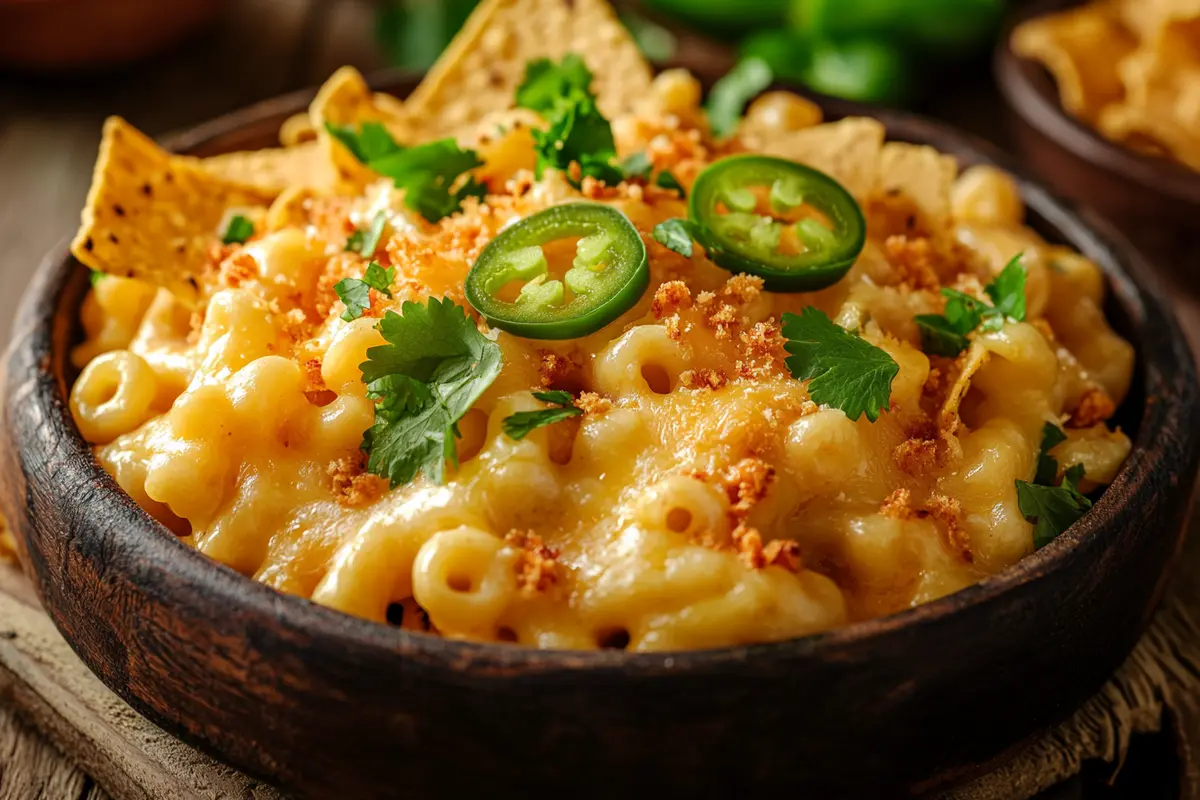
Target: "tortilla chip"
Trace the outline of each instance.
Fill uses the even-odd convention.
[[[850,117],[835,122],[822,124],[800,130],[783,132],[772,140],[763,139],[762,152],[809,165],[828,174],[837,180],[856,198],[865,198],[877,183],[879,157],[886,131],[880,122],[871,118]]]
[[[630,111],[637,100],[649,92],[652,72],[637,46],[605,0],[484,0],[404,105],[424,139],[453,135],[491,112],[512,107],[515,91],[524,77],[527,62],[542,56],[557,60],[571,52],[579,54],[594,74],[593,86],[600,110],[610,118]]]
[[[280,128],[279,135],[280,144],[285,147],[293,147],[306,142],[317,140],[316,130],[313,125],[309,112],[305,111],[293,115],[283,122]]]
[[[952,156],[943,154],[931,147],[900,142],[888,142],[881,148],[876,185],[871,193],[876,197],[900,196],[910,200],[924,231],[937,231],[947,226],[951,215],[951,190],[958,171],[957,160]]]
[[[306,203],[316,195],[312,188],[303,186],[292,186],[281,192],[267,211],[265,219],[265,227],[267,231],[277,231],[289,227],[302,227],[308,223],[308,215],[305,207]]]
[[[1176,21],[1200,19],[1200,0],[1115,0],[1116,12],[1120,20],[1130,31],[1143,40],[1153,39],[1168,25]]]
[[[171,155],[123,119],[111,116],[105,123],[100,150],[80,229],[70,249],[77,259],[90,268],[111,274],[136,278],[166,287],[189,304],[199,298],[198,277],[209,263],[209,252],[229,208],[267,206],[275,193],[223,180],[204,170],[196,159]]]
[[[339,69],[323,84],[310,106],[309,117],[316,134],[323,157],[334,167],[334,189],[341,193],[359,194],[364,187],[379,177],[362,163],[343,145],[327,132],[325,124],[358,126],[365,122],[380,122],[398,143],[410,143],[416,140],[405,110],[400,101],[388,95],[371,92],[362,75],[355,68],[346,66]]]
[[[1017,55],[1039,61],[1049,70],[1056,80],[1062,105],[1069,113],[1094,124],[1103,107],[1122,98],[1125,91],[1116,70],[1116,64],[1136,47],[1136,41],[1109,6],[1094,4],[1030,20],[1015,28],[1012,37],[1012,48]]]
[[[321,189],[332,186],[334,179],[333,167],[325,151],[316,140],[293,147],[236,152],[203,159],[202,164],[205,170],[225,180],[258,187],[267,192],[279,193],[288,187],[297,186]]]

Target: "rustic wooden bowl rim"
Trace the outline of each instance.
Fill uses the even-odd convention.
[[[1157,157],[1137,152],[1107,138],[1063,109],[1055,83],[1042,64],[1016,55],[1011,46],[1012,30],[1022,22],[1078,4],[1081,0],[1036,0],[1020,7],[1005,27],[994,52],[994,66],[998,87],[1013,110],[1028,124],[1052,141],[1103,171],[1117,174],[1148,189],[1192,205],[1200,206],[1200,174],[1165,157]]]
[[[655,652],[540,650],[524,646],[451,640],[357,618],[269,588],[187,547],[135,504],[99,465],[72,422],[61,382],[56,389],[50,416],[62,418],[70,435],[62,444],[72,457],[88,461],[96,483],[97,512],[131,512],[145,524],[127,534],[138,539],[138,570],[155,573],[210,603],[226,604],[327,641],[341,640],[372,648],[384,648],[425,667],[470,671],[472,679],[508,679],[582,670],[650,675],[707,672],[760,657],[801,657],[867,640],[898,629],[932,625],[964,609],[987,603],[1026,583],[1049,577],[1070,557],[1106,545],[1101,533],[1121,503],[1150,497],[1170,466],[1149,455],[1177,423],[1199,418],[1194,362],[1182,333],[1142,257],[1089,210],[1076,211],[1027,176],[1013,160],[990,145],[942,124],[910,113],[864,108],[859,112],[881,119],[895,139],[910,137],[959,154],[965,160],[997,164],[1018,177],[1026,204],[1076,246],[1090,239],[1092,256],[1103,266],[1112,291],[1121,297],[1136,331],[1159,326],[1171,352],[1138,354],[1147,396],[1131,456],[1089,514],[1051,544],[1006,569],[954,594],[884,617],[856,622],[835,630],[782,641],[699,650]],[[66,252],[63,243],[42,262],[14,323],[14,343],[20,347],[21,333],[48,326],[66,284],[83,269]],[[303,90],[260,103],[165,138],[165,145],[184,153],[250,123],[302,110],[314,93]],[[412,77],[390,71],[371,81],[378,88],[411,87]],[[1167,384],[1167,377],[1191,390],[1166,402],[1153,402]],[[831,104],[838,114],[855,109],[852,104]],[[1187,355],[1182,364],[1173,356]]]

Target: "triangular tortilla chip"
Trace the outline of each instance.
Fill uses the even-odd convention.
[[[321,189],[332,186],[334,179],[334,168],[319,142],[312,141],[292,147],[235,152],[204,159],[201,163],[205,170],[225,180],[258,187],[265,191],[277,194],[290,187],[306,187],[314,189]]]
[[[609,4],[603,0],[484,0],[405,104],[411,119],[419,128],[423,140],[455,134],[492,112],[513,106],[515,90],[523,80],[527,62],[542,56],[557,60],[569,53],[577,53],[593,72],[599,108],[609,118],[630,111],[637,100],[647,95],[652,77],[650,67]]]
[[[281,145],[286,148],[293,147],[306,142],[315,141],[317,137],[310,114],[307,110],[292,115],[282,123],[279,132],[279,140]]]
[[[137,278],[168,288],[186,302],[194,302],[199,296],[198,280],[209,260],[209,251],[229,208],[264,207],[270,203],[275,193],[223,180],[204,170],[197,159],[171,155],[123,119],[111,116],[105,123],[100,150],[80,229],[70,249],[77,259],[90,268],[111,274]]]
[[[877,120],[859,117],[849,117],[838,121],[817,125],[809,128],[782,133],[772,140],[763,140],[763,152],[811,166],[838,180],[855,198],[864,199],[876,185],[880,153],[886,133],[885,127]]]
[[[900,142],[889,142],[883,145],[879,155],[879,169],[873,195],[881,197],[899,195],[911,200],[921,219],[922,227],[931,231],[942,230],[949,222],[951,189],[958,172],[957,160],[952,156],[943,154],[931,147]]]
[[[323,155],[334,168],[336,190],[343,193],[357,193],[379,177],[364,165],[326,130],[326,123],[339,126],[358,126],[367,121],[381,122],[398,143],[412,143],[414,138],[408,115],[400,101],[386,94],[371,92],[362,75],[355,68],[346,66],[339,69],[323,84],[310,106],[309,115]]]

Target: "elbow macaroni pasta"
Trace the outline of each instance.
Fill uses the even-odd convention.
[[[85,337],[73,354],[82,371],[70,392],[71,413],[103,466],[144,509],[202,553],[273,587],[359,617],[458,638],[560,648],[678,649],[779,640],[893,612],[949,594],[1013,563],[1033,550],[1032,529],[1019,510],[1013,480],[1032,478],[1043,424],[1065,422],[1067,439],[1055,451],[1062,464],[1083,463],[1090,488],[1110,482],[1131,448],[1127,436],[1105,424],[1132,381],[1133,350],[1103,318],[1104,276],[1087,258],[1045,242],[1022,224],[1024,209],[1013,179],[990,167],[972,167],[949,182],[898,194],[879,187],[862,197],[870,240],[856,264],[839,284],[808,294],[769,294],[757,279],[720,270],[699,251],[689,259],[659,245],[648,234],[657,222],[687,213],[675,192],[626,184],[611,190],[587,181],[577,190],[554,171],[535,181],[528,113],[516,111],[491,119],[465,138],[478,146],[491,195],[437,224],[418,220],[392,188],[378,183],[359,198],[290,193],[268,232],[244,244],[215,247],[196,313],[163,289],[118,276],[98,280],[80,310]],[[532,341],[499,332],[504,370],[459,425],[458,463],[441,486],[421,477],[394,490],[365,470],[360,444],[375,415],[359,367],[383,338],[375,327],[380,309],[432,295],[462,300],[462,280],[481,246],[512,220],[581,195],[621,208],[642,232],[650,255],[651,289],[615,323],[578,340]],[[819,108],[788,93],[769,93],[752,104],[732,147],[708,138],[695,78],[668,70],[642,105],[612,121],[620,153],[644,152],[686,184],[709,162],[736,148],[805,141],[846,128],[821,124]],[[812,305],[889,353],[899,365],[888,410],[874,424],[816,404],[784,365],[779,316]],[[1026,319],[980,335],[957,360],[925,355],[912,317],[941,311],[940,286],[976,292],[1019,251],[1028,270]],[[389,220],[375,259],[396,269],[395,298],[377,296],[366,316],[347,322],[332,287],[340,278],[362,274],[367,258],[343,250],[347,231],[364,225],[380,210]],[[510,414],[545,407],[530,394],[547,387],[574,391],[584,414],[513,440],[501,425]],[[926,149],[890,144],[889,160],[926,159]]]

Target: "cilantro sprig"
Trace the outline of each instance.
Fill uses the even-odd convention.
[[[549,59],[541,58],[527,62],[525,78],[516,93],[516,105],[537,112],[547,123],[547,129],[532,131],[537,158],[535,166],[536,176],[540,179],[546,169],[557,169],[569,175],[572,163],[579,166],[580,178],[590,176],[606,184],[615,185],[625,177],[624,171],[614,163],[616,151],[610,123],[598,109],[596,98],[591,89],[593,75],[579,55],[570,52],[557,64]]]
[[[1018,254],[1009,262],[998,276],[985,287],[985,292],[992,301],[990,305],[983,300],[953,289],[943,288],[940,293],[947,298],[943,314],[920,314],[914,318],[921,336],[923,350],[930,354],[954,358],[969,345],[968,335],[977,330],[987,332],[999,330],[1006,319],[1021,321],[1026,317],[1025,287],[1027,272],[1020,262],[1022,254]]]
[[[1058,473],[1058,460],[1048,452],[1067,438],[1060,428],[1049,422],[1044,424],[1034,481],[1016,480],[1018,506],[1025,519],[1034,524],[1034,546],[1038,549],[1047,545],[1082,517],[1092,506],[1092,501],[1078,490],[1078,484],[1085,474],[1084,466],[1078,463],[1065,470],[1060,486],[1053,485]]]
[[[784,348],[791,355],[785,360],[792,376],[800,380],[809,380],[808,390],[813,402],[841,409],[853,421],[865,414],[872,423],[878,419],[881,411],[889,409],[891,384],[899,371],[898,365],[888,353],[836,324],[822,310],[808,306],[799,314],[786,313],[782,315],[782,332],[787,341]]]
[[[335,291],[347,308],[340,318],[346,321],[357,319],[370,307],[370,289],[375,289],[389,298],[393,296],[390,288],[395,276],[395,267],[385,268],[373,261],[367,267],[362,279],[348,278],[339,281],[335,286]]]
[[[226,245],[233,244],[241,244],[248,240],[254,233],[255,229],[253,224],[247,217],[240,215],[234,215],[230,219],[222,238],[222,243]]]
[[[652,238],[672,251],[689,258],[693,255],[693,239],[695,239],[695,224],[691,220],[678,218],[671,218],[657,224],[652,231]]]
[[[405,148],[397,143],[380,122],[365,122],[358,129],[326,123],[326,129],[359,160],[374,171],[392,179],[396,186],[405,190],[404,204],[432,223],[459,211],[467,197],[484,198],[487,188],[470,175],[470,171],[482,165],[475,151],[459,147],[452,137]]]
[[[531,411],[516,412],[502,420],[502,428],[506,435],[515,440],[521,440],[537,428],[553,424],[583,414],[583,410],[575,406],[572,395],[568,391],[554,390],[553,391],[533,392],[533,397],[545,403],[552,404],[557,407]]]
[[[648,154],[644,151],[638,151],[621,160],[620,167],[625,180],[636,180],[653,184],[661,188],[678,192],[681,198],[686,198],[686,191],[675,176],[668,170],[661,170],[651,178],[653,170],[653,164]]]
[[[388,220],[386,211],[380,210],[375,215],[366,229],[359,229],[353,232],[348,238],[344,249],[348,252],[356,252],[368,258],[372,257],[377,249]]]
[[[436,483],[444,482],[446,460],[458,465],[454,441],[458,434],[457,423],[495,380],[501,369],[500,345],[480,333],[463,308],[450,300],[431,298],[426,305],[405,301],[399,314],[388,310],[377,327],[388,344],[370,348],[361,369],[370,398],[377,401],[374,424],[365,432],[362,448],[368,455],[367,471],[387,478],[393,488],[411,481],[421,472]]]

